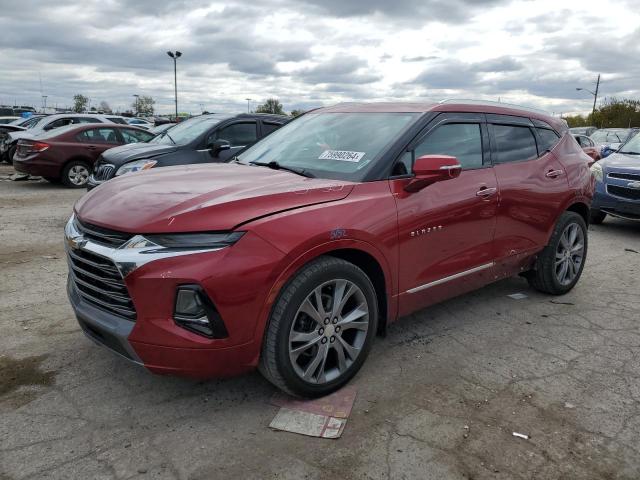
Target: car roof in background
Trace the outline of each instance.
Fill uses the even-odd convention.
[[[127,124],[109,123],[82,123],[80,124],[73,124],[60,127],[37,134],[32,137],[36,139],[54,138],[69,133],[79,133],[79,132],[96,128],[107,128],[126,129],[149,133],[147,130]]]

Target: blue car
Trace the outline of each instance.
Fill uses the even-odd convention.
[[[593,164],[591,170],[596,180],[596,188],[594,197],[591,207],[591,223],[597,224],[601,223],[607,215],[632,220],[640,221],[640,135],[636,135],[611,155]]]

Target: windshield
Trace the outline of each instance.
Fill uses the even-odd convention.
[[[625,141],[630,131],[628,130],[612,131],[602,130],[598,130],[591,135],[591,138],[597,143],[621,143]]]
[[[184,121],[174,126],[169,133],[169,135],[160,135],[152,139],[149,143],[173,145],[174,143],[178,145],[185,145],[190,143],[212,127],[229,117],[225,115],[205,115],[192,118]]]
[[[620,148],[619,152],[625,154],[623,153],[630,154],[636,154],[636,155],[640,154],[640,135],[636,135]]]
[[[315,113],[307,114],[282,127],[238,156],[238,161],[245,164],[277,162],[282,167],[308,171],[315,177],[359,181],[364,178],[368,166],[375,162],[403,131],[419,117],[420,113],[361,113]]]

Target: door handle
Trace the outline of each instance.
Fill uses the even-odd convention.
[[[556,178],[560,176],[564,175],[564,171],[560,169],[558,170],[551,170],[546,173],[546,177],[549,178]]]
[[[88,150],[96,150],[97,147],[92,145],[90,145],[86,147]]]
[[[487,188],[489,187],[482,187],[481,189],[476,192],[476,196],[485,198],[486,199],[496,194],[497,192],[497,188],[493,187]]]

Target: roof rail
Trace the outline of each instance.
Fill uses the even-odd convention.
[[[552,116],[549,112],[541,109],[503,102],[490,101],[486,100],[466,99],[456,99],[452,98],[450,99],[444,99],[438,102],[440,104],[453,104],[458,103],[479,105],[494,106],[498,106],[502,107],[507,108],[511,107],[527,111],[544,114],[544,115]]]

